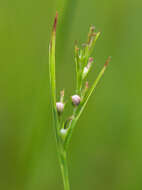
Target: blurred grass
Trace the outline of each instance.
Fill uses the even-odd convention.
[[[142,153],[141,148],[142,144],[141,137],[142,130],[141,126],[142,104],[141,98],[142,94],[141,80],[142,60],[141,47],[142,41],[141,34],[142,30],[141,21],[142,14],[141,13],[142,2],[139,0],[102,1],[92,0],[87,1],[83,0],[73,1],[47,1],[43,0],[39,1],[27,0],[23,1],[13,0],[0,1],[0,98],[0,189],[7,190],[63,189],[62,185],[56,152],[55,141],[51,125],[49,88],[48,79],[48,45],[53,19],[57,8],[59,12],[59,22],[57,34],[57,77],[58,91],[64,87],[66,90],[66,98],[73,94],[75,81],[74,74],[75,66],[73,60],[73,51],[74,41],[77,40],[82,43],[85,41],[88,30],[90,24],[95,24],[97,31],[101,31],[101,36],[96,45],[96,48],[94,52],[96,63],[95,67],[89,78],[91,82],[104,63],[108,55],[112,55],[112,61],[104,77],[95,94],[92,98],[79,122],[72,139],[69,162],[70,166],[70,174],[72,189],[92,189],[105,190],[110,189],[121,190],[125,189],[134,190],[132,189],[140,190],[142,187],[141,177],[142,171],[141,160],[142,162]]]

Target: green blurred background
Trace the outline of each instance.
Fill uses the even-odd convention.
[[[84,190],[88,189],[101,190],[142,190],[142,124],[141,120],[142,114],[142,51],[142,0],[87,0],[26,0],[22,1],[16,0],[1,0],[0,3],[0,189],[5,190],[63,190],[62,181],[56,151],[54,132],[51,125],[51,113],[49,89],[48,62],[48,46],[52,25],[56,10],[59,12],[59,20],[57,32],[56,64],[58,92],[64,87],[67,99],[74,93],[75,79],[74,75],[75,67],[73,60],[74,45],[74,41],[77,40],[81,43],[85,41],[90,24],[94,24],[97,31],[101,31],[101,36],[97,42],[96,48],[94,53],[96,64],[94,69],[90,74],[89,81],[93,81],[108,56],[112,55],[112,60],[110,65],[97,89],[96,94],[92,96],[86,109],[78,123],[71,142],[69,156],[69,168],[71,187],[72,190]]]

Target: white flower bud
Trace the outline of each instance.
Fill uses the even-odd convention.
[[[71,97],[73,105],[78,106],[79,105],[81,100],[80,96],[76,95],[74,95]]]
[[[83,74],[83,78],[85,78],[88,73],[89,69],[86,67],[84,67]]]
[[[67,131],[67,129],[63,129],[63,127],[60,131],[60,132],[63,136],[66,135]]]
[[[56,106],[58,113],[62,113],[64,109],[64,104],[62,102],[58,102],[57,101]]]
[[[88,61],[88,64],[84,67],[83,74],[83,79],[88,75],[88,71],[89,72],[93,62],[93,58],[91,56]]]

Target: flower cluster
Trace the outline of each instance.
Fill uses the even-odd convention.
[[[86,106],[88,101],[95,90],[97,85],[102,77],[110,60],[110,56],[107,60],[102,69],[99,73],[97,77],[94,81],[92,85],[88,85],[88,81],[86,79],[92,67],[94,62],[94,58],[92,56],[92,52],[96,43],[96,41],[98,38],[100,34],[99,32],[95,32],[95,29],[92,25],[90,28],[87,42],[81,46],[81,48],[78,47],[76,43],[75,48],[75,54],[74,59],[76,67],[76,89],[75,93],[71,97],[71,102],[73,106],[73,112],[70,117],[64,120],[62,116],[65,106],[64,95],[64,91],[60,91],[60,100],[56,102],[56,87],[55,64],[55,56],[56,28],[58,15],[56,12],[56,15],[53,27],[52,33],[49,50],[49,73],[50,79],[51,95],[52,107],[54,122],[55,133],[56,139],[59,158],[64,184],[65,189],[68,190],[70,189],[68,178],[67,163],[67,151],[72,135],[74,129],[76,125],[78,120],[80,117]]]
[[[87,43],[83,44],[81,48],[78,48],[77,43],[75,46],[75,54],[74,59],[75,57],[76,71],[76,92],[75,94],[71,96],[71,100],[73,107],[73,115],[72,115],[74,119],[68,119],[62,124],[61,125],[61,133],[65,135],[65,134],[69,128],[70,127],[72,126],[72,123],[80,112],[84,109],[84,106],[88,100],[88,99],[90,96],[96,85],[96,83],[93,85],[89,92],[88,91],[88,81],[86,81],[88,74],[89,73],[94,62],[94,58],[92,57],[91,56],[92,51],[98,38],[100,34],[99,32],[95,32],[95,28],[92,26],[91,26],[89,31]],[[61,91],[60,97],[60,101],[56,103],[57,113],[58,111],[58,116],[60,117],[63,111],[65,106],[64,99],[64,91]],[[100,74],[98,79],[100,79],[110,59],[110,57],[106,62],[106,63]],[[94,81],[97,82],[97,81],[98,80]]]

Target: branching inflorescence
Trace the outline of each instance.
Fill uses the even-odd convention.
[[[56,100],[56,88],[55,65],[55,52],[56,32],[56,28],[58,15],[56,12],[56,15],[53,27],[52,33],[49,50],[49,70],[50,82],[51,92],[52,106],[54,125],[56,137],[57,145],[58,156],[59,158],[61,170],[63,178],[64,188],[66,190],[70,190],[68,174],[67,157],[67,153],[72,134],[77,122],[86,106],[87,103],[90,97],[94,91],[98,83],[103,75],[110,60],[110,56],[104,65],[104,66],[98,75],[96,79],[90,88],[88,86],[88,81],[86,81],[87,76],[92,66],[94,61],[91,55],[97,40],[100,34],[99,32],[95,32],[95,27],[91,26],[89,31],[87,43],[83,44],[82,48],[80,50],[76,44],[75,47],[75,53],[76,77],[76,90],[75,94],[71,96],[71,100],[73,107],[73,112],[71,116],[64,121],[61,120],[62,114],[64,110],[65,103],[64,102],[64,91],[61,91],[60,96],[60,100],[58,103]]]

